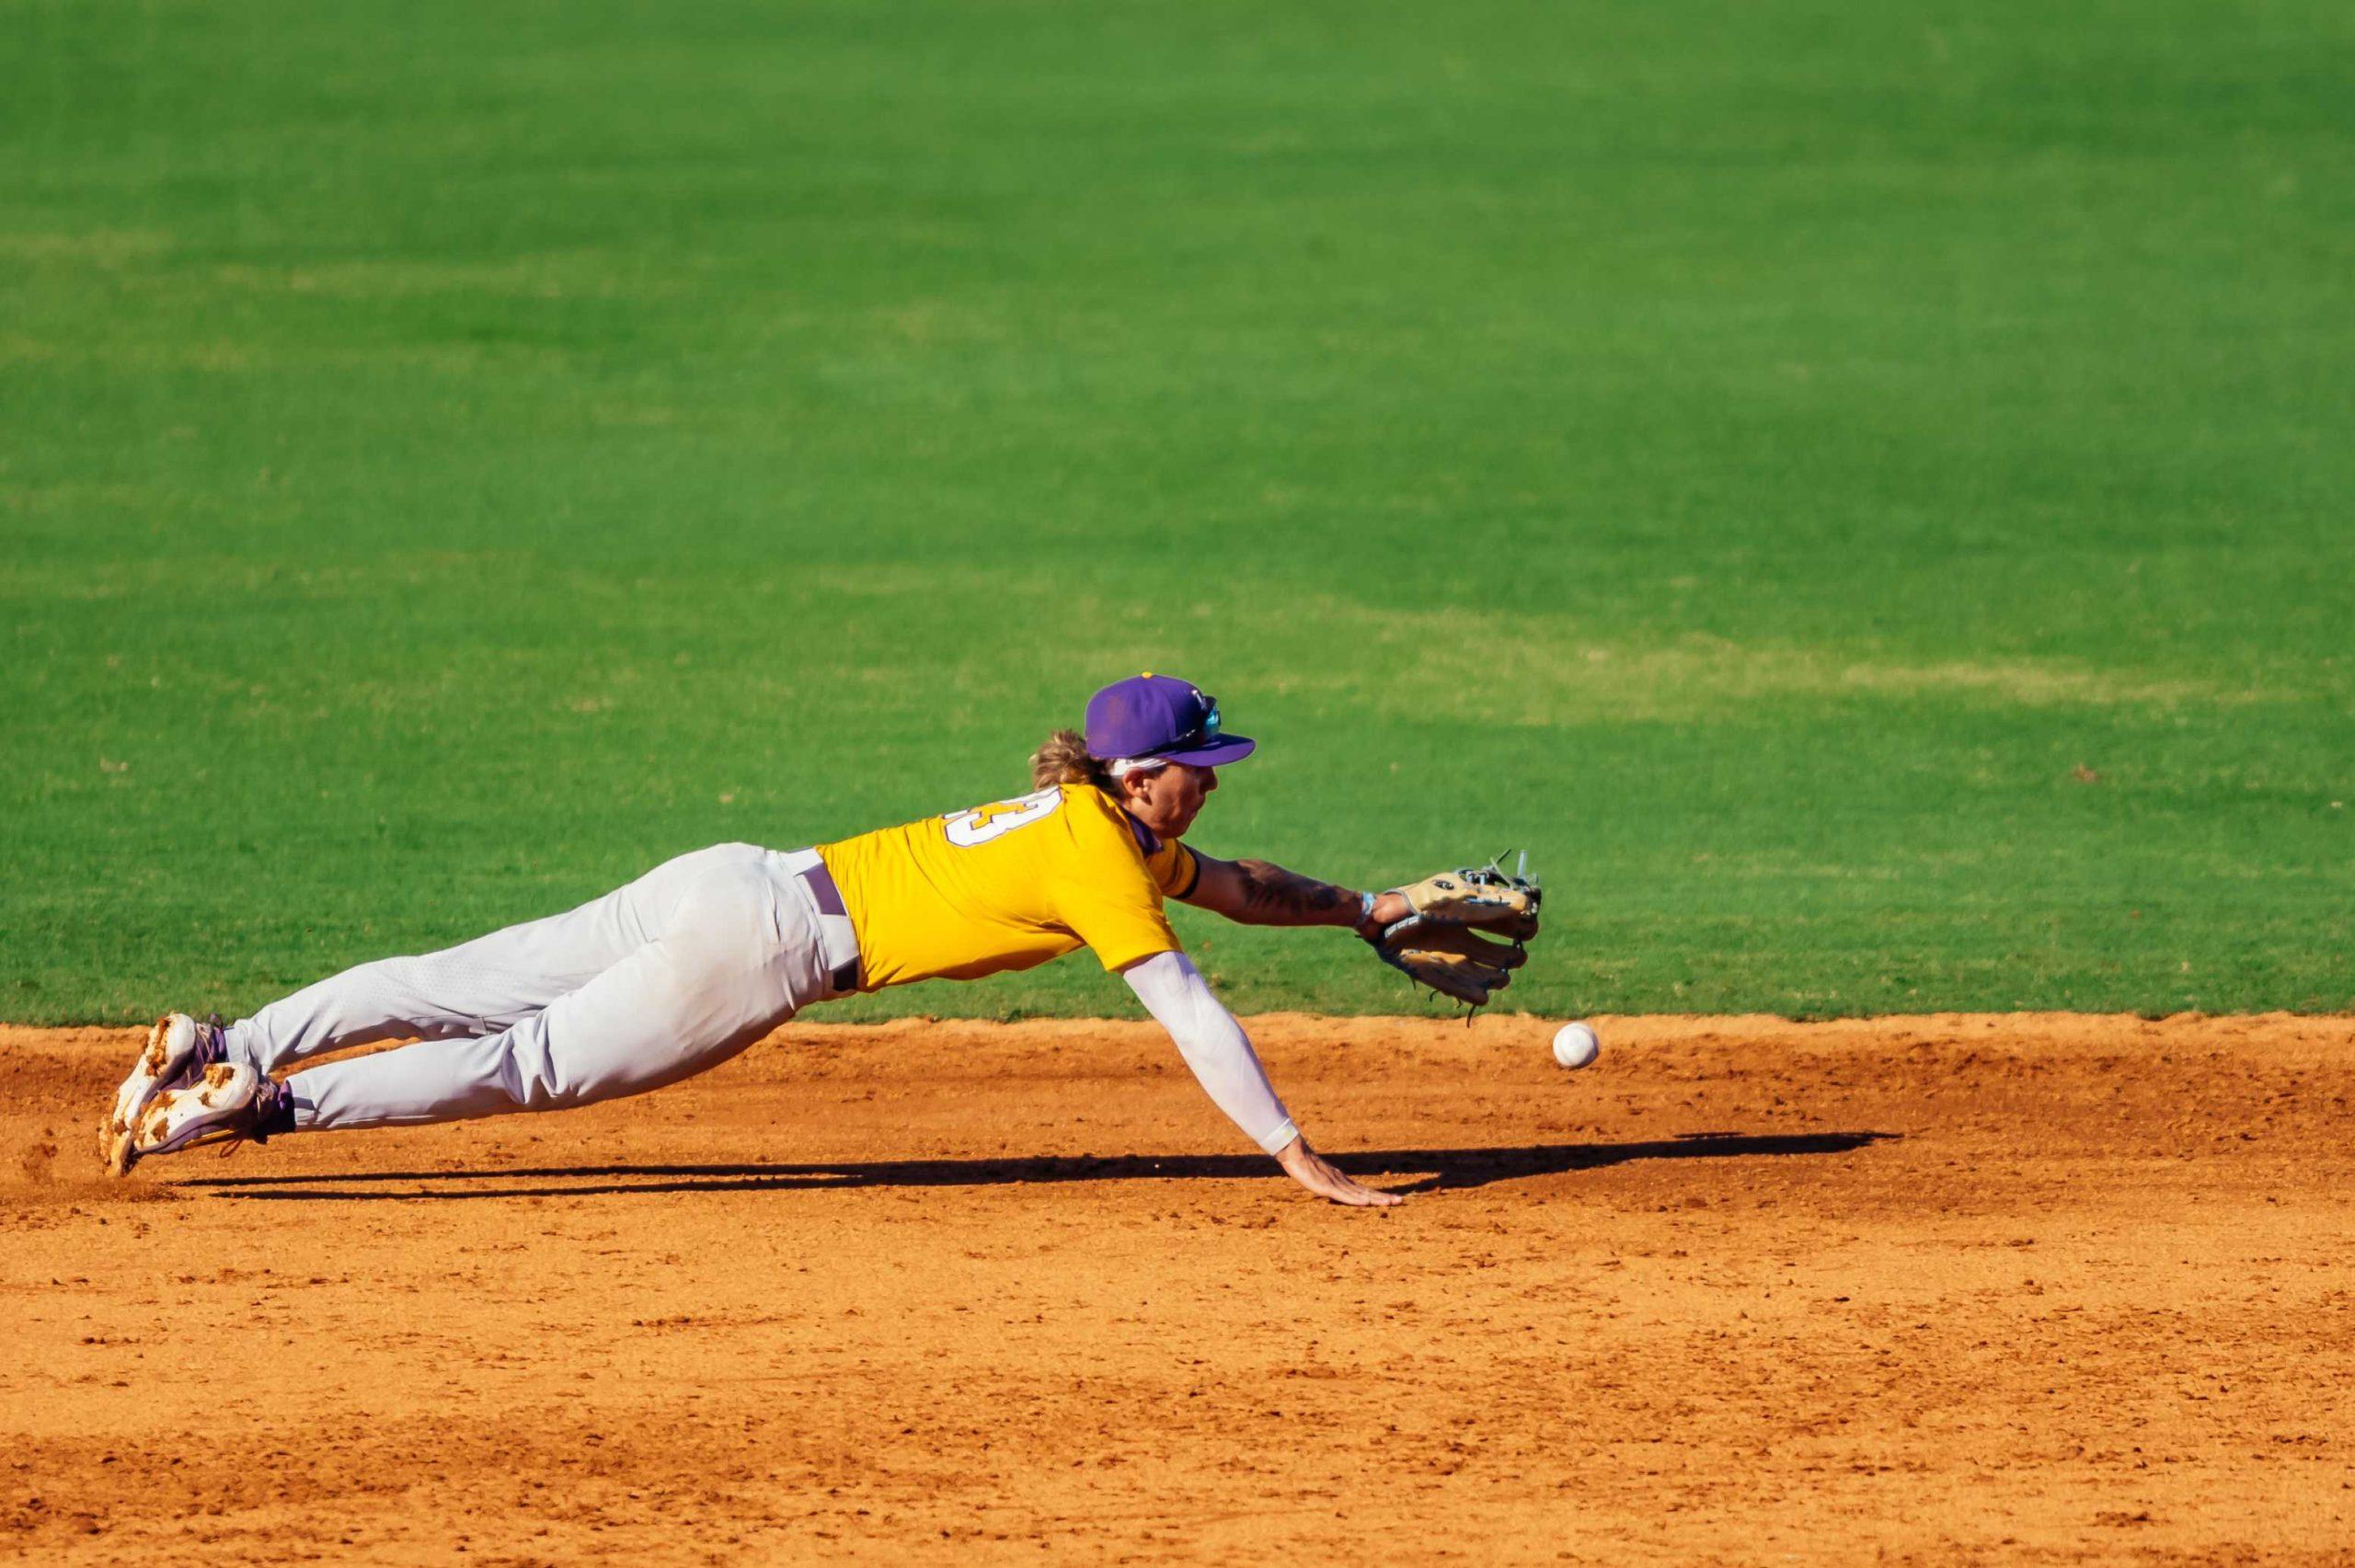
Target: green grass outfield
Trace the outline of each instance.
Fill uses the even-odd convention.
[[[670,853],[727,838],[791,846],[1021,788],[1024,754],[1099,682],[1150,667],[1199,679],[1264,751],[1227,775],[1196,841],[1360,883],[1524,846],[1548,877],[1552,928],[1512,1001],[1531,1011],[2350,1008],[2355,997],[2355,14],[2341,0],[1448,5],[0,4],[0,1017],[36,1023],[247,1007],[354,959],[443,943],[592,896]],[[1184,910],[1178,923],[1236,1006],[1384,1013],[1424,1006],[1340,933],[1248,933]],[[1086,1013],[1133,1005],[1084,957],[1021,978],[898,992],[866,1012]]]

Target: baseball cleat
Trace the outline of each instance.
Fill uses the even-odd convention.
[[[132,1162],[230,1139],[265,1139],[281,1112],[281,1086],[247,1064],[219,1061],[207,1066],[194,1082],[158,1093],[140,1117],[132,1139]]]
[[[112,1110],[99,1128],[99,1153],[110,1174],[124,1175],[139,1156],[133,1146],[135,1130],[143,1115],[158,1094],[193,1083],[204,1070],[224,1059],[224,1051],[218,1024],[199,1023],[184,1013],[170,1013],[153,1024],[132,1070],[119,1089]]]

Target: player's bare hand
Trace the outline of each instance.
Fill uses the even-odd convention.
[[[1284,1171],[1309,1192],[1335,1203],[1354,1207],[1389,1207],[1404,1202],[1403,1196],[1361,1185],[1314,1151],[1303,1138],[1297,1137],[1275,1156]]]

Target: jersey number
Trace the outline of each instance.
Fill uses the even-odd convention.
[[[1063,796],[1060,787],[1051,787],[1024,796],[983,806],[949,816],[945,820],[946,835],[951,844],[971,848],[994,840],[1016,829],[1049,817],[1061,806]]]

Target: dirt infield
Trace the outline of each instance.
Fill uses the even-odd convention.
[[[1533,1019],[1456,1024],[1271,1017],[1252,1027],[1296,1115],[1349,1167],[1419,1195],[1395,1212],[1348,1211],[1313,1202],[1244,1150],[1147,1024],[796,1026],[708,1078],[621,1105],[431,1129],[306,1138],[154,1162],[120,1185],[96,1180],[91,1129],[136,1036],[126,1032],[0,1030],[15,1091],[0,1118],[0,1556],[70,1563],[141,1560],[385,1562],[1086,1561],[2046,1560],[2348,1561],[2355,1551],[2355,1191],[2346,1183],[2355,1028],[2348,1020],[1940,1017],[1799,1026],[1767,1018],[1604,1020],[1602,1063],[1564,1075]]]

